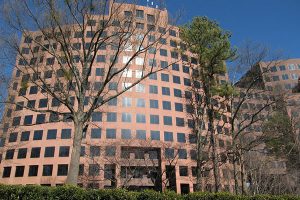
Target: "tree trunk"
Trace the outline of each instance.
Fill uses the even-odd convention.
[[[239,193],[238,188],[239,187],[238,180],[237,165],[237,158],[238,160],[236,150],[237,149],[236,146],[235,142],[233,140],[233,174],[234,178],[235,190],[235,194],[238,194]]]
[[[218,163],[218,159],[216,147],[215,140],[215,138],[214,133],[215,135],[214,120],[213,105],[210,105],[210,107],[207,112],[208,114],[209,125],[210,139],[210,144],[212,148],[212,154],[213,170],[214,180],[215,192],[219,192],[220,182],[219,172]]]
[[[79,168],[80,160],[80,155],[82,139],[83,131],[83,123],[81,122],[74,122],[74,131],[73,146],[72,150],[70,163],[69,170],[66,182],[66,184],[75,185],[77,185]]]
[[[244,152],[240,152],[240,159],[241,173],[241,182],[242,194],[246,194],[245,185],[245,177],[244,164],[243,155],[242,153]]]
[[[198,191],[202,191],[202,171],[201,173],[202,167],[202,149],[201,128],[202,124],[199,123],[199,119],[196,124],[195,123],[197,138],[197,160],[196,177],[196,186],[195,190]]]

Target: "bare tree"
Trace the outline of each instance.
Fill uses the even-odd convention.
[[[229,99],[229,103],[231,106],[231,116],[230,120],[231,128],[230,133],[232,137],[232,144],[228,151],[234,166],[234,170],[233,172],[235,184],[235,192],[237,195],[239,186],[240,184],[241,186],[242,193],[245,193],[245,166],[244,154],[248,153],[262,145],[263,141],[261,138],[261,129],[262,123],[272,112],[277,100],[276,94],[275,94],[267,89],[264,83],[265,79],[270,71],[271,67],[278,65],[281,61],[279,55],[274,55],[263,45],[246,42],[239,50],[238,55],[233,67],[229,67],[229,73],[232,79],[232,85],[236,88]],[[236,80],[241,76],[240,80]],[[261,66],[263,62],[265,65]]]
[[[168,67],[171,63],[166,66],[156,65],[155,54],[161,48],[160,39],[165,36],[169,28],[166,11],[155,9],[152,15],[147,16],[148,26],[144,27],[138,20],[135,15],[138,7],[134,4],[128,4],[124,1],[106,1],[98,0],[86,1],[82,0],[70,1],[59,1],[49,0],[33,1],[5,1],[2,5],[2,12],[8,27],[15,33],[22,34],[21,47],[16,34],[3,34],[2,41],[14,51],[17,56],[17,60],[14,73],[16,77],[23,77],[18,83],[19,93],[13,91],[10,95],[17,95],[19,100],[23,97],[23,101],[29,101],[25,94],[28,88],[34,87],[41,91],[42,102],[43,106],[36,107],[16,103],[12,101],[6,102],[34,112],[49,115],[56,121],[62,120],[72,122],[74,126],[73,145],[71,153],[70,165],[66,183],[71,184],[77,184],[80,156],[80,150],[83,134],[87,129],[91,121],[101,121],[101,113],[103,106],[134,87],[138,90],[144,90],[141,82],[151,75]],[[98,63],[105,67],[97,69],[97,77],[90,77]],[[138,70],[136,79],[132,78],[131,73]],[[144,61],[151,60],[149,64]]]

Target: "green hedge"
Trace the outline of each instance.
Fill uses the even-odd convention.
[[[141,192],[132,192],[124,190],[119,189],[105,190],[87,190],[82,188],[70,186],[53,187],[31,186],[20,186],[4,185],[0,185],[0,199],[7,200],[88,200],[155,200],[300,200],[300,197],[292,196],[274,196],[268,195],[246,196],[241,196],[225,193],[191,193],[187,195],[179,195],[173,192],[169,192],[161,193],[149,190],[145,190]]]

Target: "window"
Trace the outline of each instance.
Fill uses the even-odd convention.
[[[179,166],[179,172],[180,176],[188,176],[188,167],[186,166]]]
[[[183,127],[184,127],[184,118],[182,118],[176,117],[176,126]]]
[[[30,165],[29,168],[28,176],[31,177],[39,175],[38,174],[38,165]]]
[[[161,80],[167,82],[169,82],[169,75],[167,74],[162,73],[161,76]]]
[[[27,152],[27,148],[20,148],[18,151],[18,156],[17,157],[18,159],[22,159],[26,158]]]
[[[5,158],[6,160],[13,159],[14,155],[15,149],[10,149],[6,151],[6,157]]]
[[[160,132],[158,131],[152,131],[150,132],[151,140],[160,140]]]
[[[67,176],[68,172],[68,164],[59,164],[58,167],[57,176]]]
[[[172,117],[170,116],[165,116],[163,117],[164,123],[164,125],[167,125],[171,126],[172,124]]]
[[[50,113],[49,120],[49,122],[58,122],[59,120],[59,115],[55,113]]]
[[[283,74],[282,77],[283,80],[285,80],[289,79],[288,74]]]
[[[114,82],[110,82],[108,86],[109,90],[117,90],[118,88],[118,83]]]
[[[158,109],[159,108],[158,104],[158,100],[154,100],[150,99],[150,108],[154,108]]]
[[[273,77],[273,81],[279,81],[279,76],[273,76],[272,79]]]
[[[179,55],[178,56],[178,52],[172,51],[171,52],[171,58],[176,59],[178,59]]]
[[[16,126],[20,125],[20,123],[21,117],[14,117],[13,119],[12,126]]]
[[[52,100],[51,106],[54,107],[60,106],[60,101],[58,99],[54,98]]]
[[[85,146],[81,146],[80,153],[81,158],[82,157],[86,155],[85,150]]]
[[[173,75],[173,83],[180,84],[181,84],[180,77],[178,76]]]
[[[68,146],[61,146],[59,149],[59,157],[69,157],[69,155],[70,147]]]
[[[169,101],[164,101],[162,102],[163,104],[163,109],[166,110],[171,110],[171,102]]]
[[[95,157],[99,157],[100,155],[100,147],[98,146],[90,146],[90,155],[92,158]]]
[[[154,47],[149,47],[148,52],[150,54],[156,54],[156,48]],[[154,61],[151,65],[150,63],[150,59],[149,61],[149,65],[152,66],[154,66],[155,63],[155,68],[156,66],[156,62],[154,63]],[[155,61],[155,59],[152,60]]]
[[[122,89],[128,91],[132,91],[131,85],[132,87],[132,83],[123,83],[122,85]]]
[[[173,133],[171,132],[164,132],[164,140],[167,141],[173,141]]]
[[[22,132],[21,135],[21,140],[19,141],[29,141],[30,133],[29,131],[24,131],[26,132]]]
[[[62,129],[61,134],[61,139],[70,139],[71,137],[71,129]]]
[[[99,174],[100,168],[99,164],[90,164],[89,167],[89,171],[88,175],[91,176],[98,176]]]
[[[128,97],[123,97],[122,102],[123,107],[131,107],[132,103],[132,99]]]
[[[131,139],[131,130],[129,129],[121,129],[121,138],[124,139]]]
[[[183,66],[183,72],[189,74],[189,67],[187,66]]]
[[[132,121],[131,118],[132,118],[130,113],[122,113],[122,122],[131,122]]]
[[[139,107],[143,107],[141,108],[145,107],[145,100],[140,98],[138,98],[136,102],[136,106]]]
[[[136,60],[136,65],[140,65],[140,66],[144,65],[144,58],[137,57]],[[138,70],[135,72],[140,71],[141,72],[140,75],[144,74],[143,73],[142,71]],[[143,76],[138,77],[137,75],[136,78],[140,78]]]
[[[137,130],[136,133],[136,139],[142,140],[146,140],[146,130]]]
[[[24,173],[25,166],[16,166],[15,177],[23,177]]]
[[[88,38],[92,38],[95,33],[94,31],[87,31],[86,36]]]
[[[54,165],[43,165],[43,171],[42,176],[52,176],[53,166]]]
[[[161,61],[161,68],[167,68],[168,66],[168,62],[166,61]]]
[[[109,139],[115,139],[116,137],[116,129],[106,129],[106,138]]]
[[[108,112],[107,115],[107,122],[116,122],[117,120],[117,113],[113,112]]]
[[[285,65],[281,65],[283,66],[279,66],[280,71],[285,71],[286,69]]]
[[[57,130],[55,129],[50,129],[49,131],[48,129],[47,136],[47,140],[56,139],[57,135]]]
[[[18,133],[16,132],[12,132],[14,133],[10,133],[8,142],[16,142],[17,141]]]
[[[136,23],[136,28],[139,29],[144,29],[144,24],[142,23]]]
[[[139,123],[146,123],[146,118],[144,114],[136,114],[136,122]]]
[[[25,102],[17,102],[16,109],[14,110],[18,111],[23,109],[24,103]]]
[[[30,89],[29,94],[37,94],[38,90],[38,87],[36,86],[31,86]]]
[[[123,56],[123,64],[127,64],[130,60],[130,63],[128,64],[132,64],[131,58],[132,59],[130,56]]]
[[[35,130],[34,133],[33,140],[42,140],[43,134],[43,130]]]
[[[150,124],[159,124],[159,115],[150,115]]]
[[[102,113],[100,112],[93,112],[92,115],[92,121],[95,122],[101,122],[102,120]]]
[[[2,178],[6,178],[10,177],[11,171],[11,167],[4,167],[3,169],[3,173]]]
[[[36,124],[41,124],[45,123],[45,119],[46,115],[44,114],[37,114],[36,120]]]
[[[183,104],[181,103],[175,103],[175,110],[179,112],[183,112]]]
[[[55,149],[55,147],[45,147],[44,157],[54,157]]]
[[[97,55],[97,62],[105,63],[106,59],[106,56],[104,55]]]
[[[39,147],[34,147],[33,149],[32,147],[31,154],[31,158],[39,158],[40,156],[40,152],[41,148]]]
[[[116,106],[118,101],[118,99],[116,98],[111,99],[109,102],[108,100],[108,105],[111,106]]]
[[[277,72],[277,67],[276,66],[272,66],[271,68],[270,66],[270,71],[273,72]]]
[[[114,157],[116,154],[116,147],[114,146],[106,146],[105,149],[105,156],[112,157]]]
[[[191,82],[190,79],[184,78],[184,85],[187,86],[191,86]]]
[[[166,148],[165,151],[165,158],[170,159],[174,158],[174,149],[170,148]]]
[[[152,67],[156,67],[157,65],[156,59],[152,59],[150,58],[148,62],[149,66]],[[156,50],[155,49],[155,51],[156,51]],[[155,55],[155,52],[154,53]]]
[[[290,64],[289,66],[289,70],[295,70],[296,68],[294,64]]]
[[[171,29],[169,31],[169,35],[172,36],[176,37],[176,31]]]
[[[154,85],[150,85],[149,88],[149,93],[154,94],[158,94],[158,87]]]
[[[293,80],[297,80],[298,78],[298,74],[291,74],[291,76]]]
[[[162,87],[162,94],[168,96],[170,96],[170,88],[166,87]]]
[[[174,96],[177,97],[181,98],[182,97],[182,93],[180,89],[175,89],[174,87]]]
[[[101,128],[92,128],[91,131],[91,138],[94,139],[100,139],[101,137]]]
[[[179,159],[187,159],[187,153],[186,149],[178,149],[178,155]]]
[[[177,71],[179,71],[179,64],[172,64],[172,70]]]
[[[139,83],[139,84],[136,85],[136,92],[145,93],[145,86],[144,85]]]
[[[142,19],[144,18],[144,11],[142,10],[136,10],[136,17]]]
[[[167,57],[168,55],[167,50],[165,49],[160,49],[160,55],[163,56]]]
[[[96,76],[104,76],[104,68],[96,68]]]
[[[39,102],[39,108],[46,108],[48,103],[48,99],[44,98],[46,99],[40,99]]]
[[[186,143],[185,134],[183,133],[177,133],[177,141],[181,143]]]

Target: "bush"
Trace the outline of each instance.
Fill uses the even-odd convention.
[[[103,190],[99,190],[85,189],[77,187],[72,186],[50,187],[46,187],[31,185],[32,186],[8,185],[0,185],[0,199],[7,200],[83,200],[87,199],[92,200],[300,200],[300,197],[294,196],[285,195],[281,196],[261,195],[253,196],[242,196],[225,193],[191,193],[187,195],[180,195],[175,193],[171,191],[167,191],[163,193],[157,192],[150,190],[145,190],[141,192],[132,192],[121,189]]]

